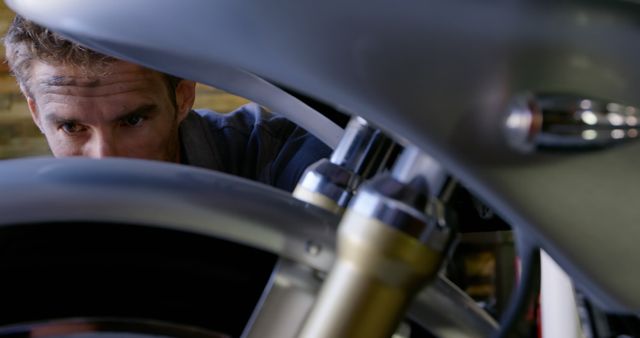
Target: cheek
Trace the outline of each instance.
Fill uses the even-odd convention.
[[[45,130],[44,134],[47,140],[47,142],[52,153],[56,157],[78,156],[82,155],[82,151],[83,143],[78,139],[70,139],[54,131]]]
[[[141,128],[125,128],[118,133],[118,138],[120,141],[119,149],[125,157],[129,157],[160,160],[166,160],[171,159],[174,155],[173,153],[177,147],[179,141],[177,127],[175,123],[172,124],[165,121],[162,123],[150,123],[146,126]]]

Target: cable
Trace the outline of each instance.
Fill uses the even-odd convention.
[[[539,293],[540,285],[540,252],[539,247],[524,239],[522,234],[516,233],[516,241],[518,249],[518,253],[521,260],[521,272],[518,286],[512,294],[508,308],[501,317],[500,325],[500,329],[496,334],[494,338],[506,338],[512,336],[520,321],[524,317],[533,297]]]

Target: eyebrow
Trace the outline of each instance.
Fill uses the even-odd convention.
[[[73,118],[66,118],[55,113],[51,113],[51,114],[46,115],[45,120],[53,124],[73,123],[77,123],[78,121],[77,119]]]
[[[157,110],[157,105],[155,104],[144,104],[142,105],[137,107],[114,118],[113,121],[120,121],[132,116],[143,115],[148,115],[153,112]]]
[[[80,84],[87,87],[96,87],[100,85],[100,79],[90,79],[80,80],[73,77],[55,75],[43,81],[44,85],[49,86],[55,87],[64,86],[76,86]]]
[[[153,112],[157,110],[157,104],[144,104],[131,110],[121,114],[115,117],[111,122],[117,122],[132,116],[143,115],[148,115]],[[69,118],[59,115],[55,113],[48,114],[45,119],[49,122],[54,124],[73,123],[77,123],[81,120],[74,118]]]

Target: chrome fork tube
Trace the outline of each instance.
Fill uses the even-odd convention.
[[[321,160],[312,165],[306,170],[292,195],[301,200],[318,206],[338,214],[342,213],[352,197],[355,191],[362,181],[371,177],[384,168],[394,148],[398,145],[378,129],[360,117],[354,117],[349,123],[339,144],[332,154],[331,158]]]
[[[451,229],[447,224],[443,209],[433,207],[433,199],[428,196],[427,182],[423,176],[409,170],[412,174],[404,174],[398,169],[396,176],[382,175],[363,185],[349,206],[338,229],[337,259],[299,335],[305,338],[325,338],[348,337],[387,338],[392,335],[409,303],[425,282],[436,276],[451,241]],[[412,166],[405,161],[404,166]],[[404,178],[409,180],[404,182],[399,179]]]

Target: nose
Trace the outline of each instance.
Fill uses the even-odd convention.
[[[117,148],[115,141],[113,137],[110,133],[100,132],[102,133],[96,133],[94,134],[85,151],[85,156],[93,158],[98,158],[113,157],[118,156]]]

